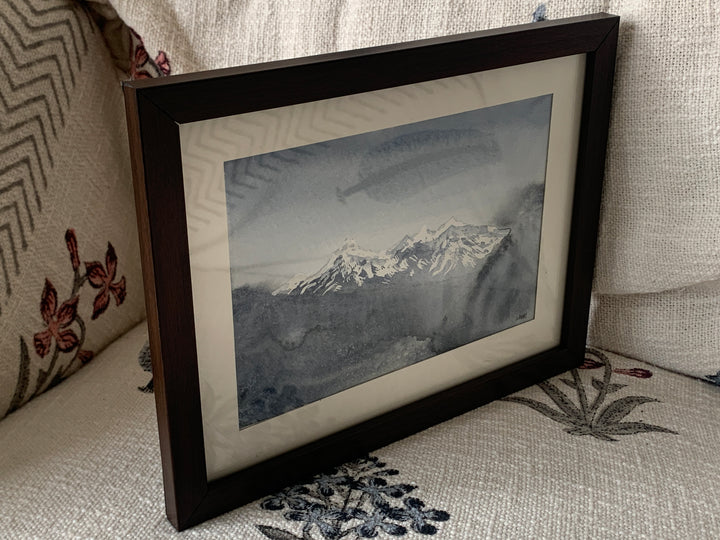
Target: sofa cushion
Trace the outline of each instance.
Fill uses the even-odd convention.
[[[0,11],[0,232],[0,418],[79,368],[110,342],[143,319],[144,308],[131,179],[120,79],[98,29],[81,5],[69,0],[6,0]]]
[[[165,518],[158,438],[153,395],[140,390],[150,378],[137,361],[137,354],[148,335],[141,325],[111,345],[76,375],[0,422],[0,529],[13,538],[239,538],[253,540],[301,538],[305,527],[311,539],[325,540],[320,523],[355,530],[348,538],[369,537],[373,529],[379,538],[428,538],[434,528],[437,538],[463,539],[502,538],[717,538],[720,534],[720,518],[714,505],[720,496],[720,454],[716,451],[720,433],[720,387],[601,351],[589,351],[583,369],[567,373],[381,449],[368,460],[325,471],[325,475],[239,508],[178,535]],[[345,498],[358,508],[347,521],[342,515]]]
[[[649,293],[633,295],[596,295],[593,304],[593,325],[590,330],[589,341],[599,347],[621,350],[628,356],[636,358],[646,358],[659,366],[720,384],[720,380],[712,377],[720,372],[720,281],[700,283],[694,286],[657,293]],[[694,344],[690,349],[687,343]]]

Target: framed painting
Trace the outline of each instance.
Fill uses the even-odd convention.
[[[585,345],[619,18],[596,15],[266,64],[124,83],[137,207],[168,519],[180,530],[296,481],[580,364]]]

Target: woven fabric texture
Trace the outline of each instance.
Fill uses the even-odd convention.
[[[610,383],[595,413],[595,427],[582,433],[566,423],[572,417],[576,427],[589,426],[589,414],[583,415],[571,372],[549,381],[568,398],[563,411],[539,385],[519,392],[512,401],[496,402],[372,453],[399,474],[385,477],[387,483],[414,486],[406,496],[389,498],[393,506],[401,506],[408,496],[423,501],[425,509],[449,513],[448,520],[426,520],[439,530],[433,537],[415,532],[410,521],[399,522],[409,530],[403,537],[379,531],[377,538],[438,538],[456,540],[495,538],[596,538],[711,539],[720,536],[720,518],[715,508],[720,492],[719,418],[717,412],[720,387],[600,351],[587,356],[585,368],[575,372],[584,388],[589,409],[599,393],[597,384],[608,374]],[[302,539],[303,516],[287,517],[288,510],[258,500],[178,535],[164,516],[163,493],[153,396],[137,389],[146,385],[149,376],[135,359],[148,334],[142,325],[116,341],[80,372],[0,422],[0,479],[0,531],[12,538],[232,538],[267,540],[262,528],[282,529]],[[315,524],[310,529],[312,539],[324,540]],[[542,413],[534,402],[545,404]]]
[[[88,362],[94,354],[143,319],[144,311],[140,266],[120,78],[107,51],[103,37],[88,13],[79,5],[68,0],[7,0],[0,8],[0,244],[0,418]]]
[[[716,67],[720,60],[720,14],[715,3],[633,0],[552,2],[546,2],[546,15],[552,19],[603,11],[621,15],[621,28],[594,291],[602,295],[656,294],[713,281],[716,295],[720,295],[720,171],[720,80]],[[144,37],[150,50],[167,50],[177,73],[254,63],[530,22],[540,2],[521,0],[478,2],[467,0],[410,1],[356,0],[272,2],[260,1],[196,3],[173,0],[95,0],[112,3],[121,17]],[[707,328],[705,311],[676,310],[677,304],[670,300],[657,305],[663,312],[648,313],[640,335],[621,331],[602,336],[603,321],[593,320],[592,342],[690,373],[698,371],[689,361],[662,350],[645,353],[641,344],[672,339],[674,349],[694,351],[700,364],[717,363],[720,370],[720,348],[708,349],[712,335],[695,332],[666,335],[667,321],[684,317],[697,327]],[[612,313],[619,328],[640,328],[632,322],[633,309]],[[599,299],[595,313],[604,313],[605,300]],[[632,307],[635,296],[627,296],[622,305]],[[710,315],[720,321],[720,311]]]

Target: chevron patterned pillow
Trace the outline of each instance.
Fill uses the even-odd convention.
[[[110,342],[143,319],[144,308],[122,97],[119,82],[122,75],[116,68],[100,31],[84,6],[71,0],[3,0],[0,15],[0,418],[77,370]]]

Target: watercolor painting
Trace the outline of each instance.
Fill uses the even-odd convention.
[[[552,94],[519,101],[225,162],[224,166],[228,222],[239,419],[240,429],[534,319]]]

